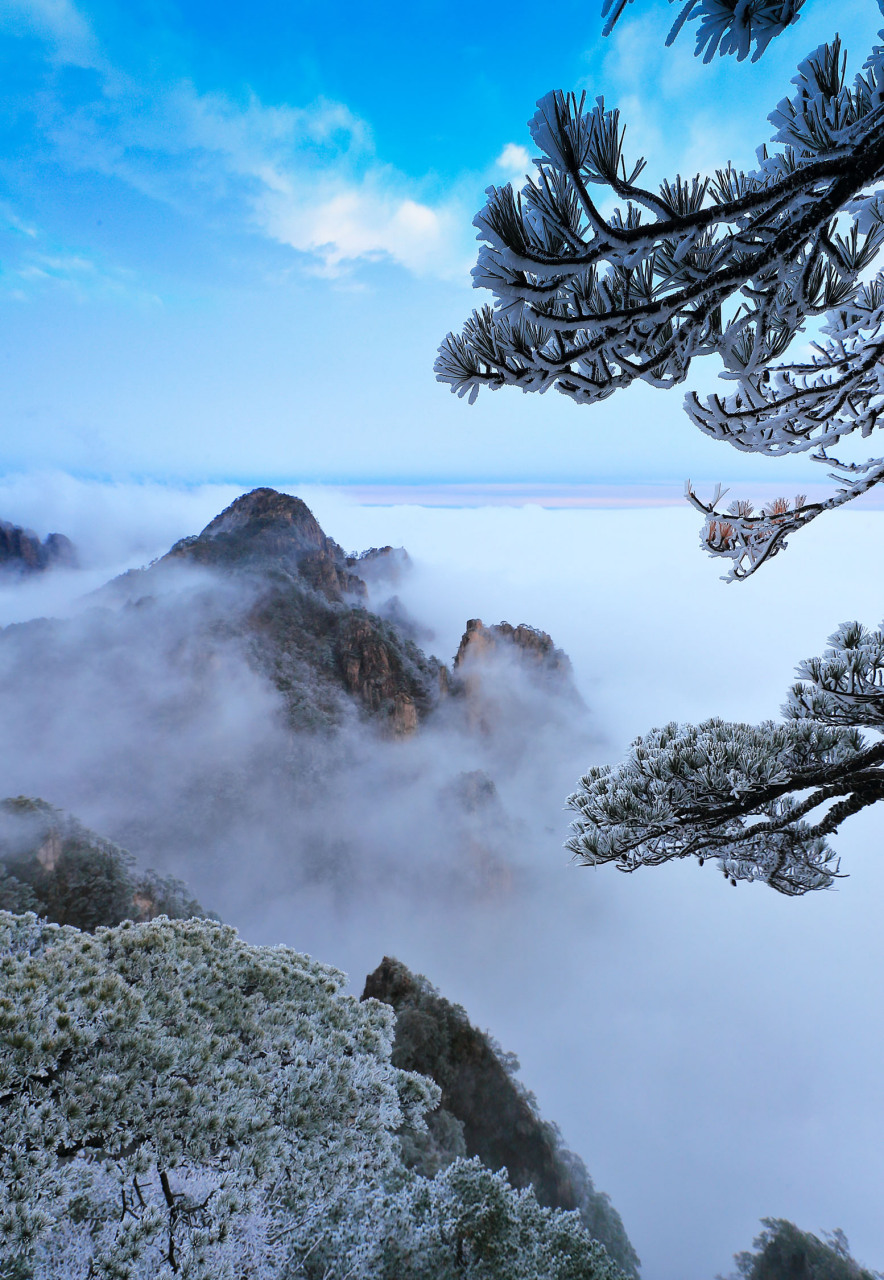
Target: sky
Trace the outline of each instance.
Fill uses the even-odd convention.
[[[755,66],[693,60],[690,35],[664,49],[671,11],[661,0],[639,0],[605,41],[596,1],[560,0],[553,25],[527,0],[489,11],[458,0],[376,4],[142,2],[74,5],[67,0],[2,0],[0,43],[6,69],[0,115],[0,422],[0,517],[75,538],[82,569],[0,590],[0,625],[76,609],[84,592],[201,528],[243,489],[266,483],[300,494],[345,549],[404,542],[416,562],[405,603],[435,631],[437,652],[450,661],[467,616],[539,625],[568,651],[598,734],[597,759],[616,760],[636,733],[670,718],[775,716],[797,660],[822,650],[827,634],[848,616],[878,623],[881,595],[868,566],[884,516],[840,511],[806,529],[787,553],[742,587],[719,583],[720,567],[697,553],[697,514],[674,506],[684,479],[745,484],[750,495],[821,478],[807,461],[760,462],[702,438],[681,414],[680,397],[639,387],[591,409],[503,390],[468,407],[432,379],[436,346],[482,299],[470,290],[474,217],[487,185],[520,177],[531,160],[526,121],[549,88],[586,90],[622,107],[630,144],[657,177],[751,159],[801,57],[839,29],[857,68],[882,22],[873,0],[808,0],[800,20]],[[293,898],[235,920],[255,942],[285,941],[362,976],[388,949],[425,973],[523,1061],[523,1078],[622,1213],[649,1280],[712,1280],[751,1239],[763,1214],[784,1215],[815,1231],[842,1225],[865,1263],[883,1266],[879,1008],[873,998],[881,957],[877,818],[866,814],[840,842],[852,876],[836,892],[793,903],[685,866],[633,877],[566,867],[562,800],[584,761],[569,761],[543,812],[549,836],[531,850],[540,889],[529,903],[453,918],[411,902],[411,915],[381,910],[366,926],[322,912],[299,916]]]
[[[584,90],[621,106],[631,153],[646,155],[654,178],[725,163],[749,164],[770,132],[765,117],[787,91],[798,60],[838,28],[858,70],[881,20],[873,0],[813,0],[756,66],[719,59],[707,68],[693,58],[690,32],[668,51],[663,42],[672,14],[662,0],[631,6],[610,39],[603,41],[597,4],[563,0],[550,27],[529,0],[515,0],[497,15],[458,0],[335,6],[315,2],[74,4],[72,0],[6,0],[0,8],[0,44],[5,66],[0,128],[0,299],[4,388],[0,467],[7,473],[59,468],[83,477],[203,481],[334,483],[503,482],[655,483],[769,477],[769,467],[702,438],[681,415],[680,396],[638,387],[592,409],[509,391],[483,394],[472,410],[434,382],[431,368],[438,343],[482,299],[469,288],[475,234],[470,224],[488,184],[520,179],[531,163],[526,123],[539,96],[551,88]],[[811,463],[788,462],[789,471],[817,478]],[[714,375],[698,368],[697,387]]]

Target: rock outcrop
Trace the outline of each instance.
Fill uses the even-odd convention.
[[[396,960],[386,956],[376,970],[367,976],[362,999],[375,998],[392,1006],[396,1012],[396,1030],[392,1061],[397,1067],[432,1077],[443,1093],[439,1109],[428,1117],[428,1134],[403,1133],[403,1144],[408,1162],[427,1177],[459,1155],[478,1156],[486,1166],[496,1171],[505,1166],[510,1182],[517,1187],[532,1185],[540,1204],[569,1210],[578,1209],[588,1229],[628,1275],[637,1276],[639,1260],[608,1197],[596,1190],[580,1158],[564,1148],[558,1130],[540,1117],[534,1099],[516,1078],[518,1064],[472,1024],[463,1008],[444,999],[428,981]],[[474,779],[480,802],[484,783]]]
[[[162,914],[174,919],[208,915],[181,881],[149,871],[137,872],[130,853],[86,828],[74,818],[39,799],[20,796],[0,801],[0,909],[16,912],[33,911],[54,923],[70,925],[85,930],[116,925],[127,919],[146,921]]]
[[[64,535],[52,532],[42,542],[35,533],[5,521],[0,521],[0,571],[27,574],[43,571],[54,566],[72,567],[76,565],[76,553],[73,543]]]
[[[455,657],[449,686],[451,694],[462,701],[470,730],[487,735],[498,733],[508,725],[522,734],[529,734],[537,723],[538,713],[542,721],[558,705],[558,709],[582,706],[582,700],[573,680],[571,664],[565,652],[556,647],[548,634],[524,623],[514,626],[507,622],[486,626],[480,618],[468,620]]]
[[[302,500],[266,487],[240,496],[197,535],[182,539],[152,568],[158,573],[181,562],[200,565],[236,578],[250,594],[250,604],[242,619],[229,621],[240,632],[255,663],[271,677],[286,699],[293,728],[327,728],[341,718],[336,708],[342,692],[388,736],[410,736],[439,700],[441,663],[424,655],[395,617],[382,618],[365,608],[368,592],[365,578],[397,580],[411,564],[404,550],[385,547],[350,557],[326,534]],[[137,589],[147,592],[150,584],[142,576]]]
[[[571,678],[571,663],[564,651],[557,648],[547,633],[523,623],[515,627],[505,621],[488,627],[478,618],[468,620],[454,660],[454,671],[460,674],[471,664],[492,655],[505,653],[514,656],[526,670],[565,680]]]

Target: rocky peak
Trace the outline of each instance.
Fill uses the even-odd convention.
[[[254,541],[259,539],[288,549],[296,547],[300,550],[338,548],[324,533],[310,510],[302,500],[267,487],[261,487],[240,496],[206,526],[199,537],[211,539],[226,535],[234,535]]]
[[[454,661],[450,690],[464,708],[469,729],[488,735],[497,733],[505,722],[520,727],[520,733],[527,733],[529,725],[543,722],[550,715],[554,702],[561,707],[563,700],[571,707],[583,704],[573,681],[571,663],[565,652],[557,648],[548,634],[526,624],[514,626],[506,621],[488,627],[478,618],[468,620]]]
[[[506,621],[486,627],[481,619],[468,619],[454,662],[455,672],[463,668],[464,664],[483,659],[494,653],[512,653],[527,667],[568,676],[572,673],[570,661],[564,651],[556,648],[549,634],[523,623],[515,627]]]
[[[198,536],[184,539],[171,549],[169,557],[185,557],[204,564],[234,564],[265,569],[281,569],[299,577],[334,602],[346,596],[365,598],[366,592],[364,580],[349,570],[347,559],[341,547],[325,535],[312,513],[301,499],[263,487],[240,496],[208,524]]]
[[[76,563],[76,552],[73,544],[64,534],[52,533],[43,541],[33,532],[5,521],[0,521],[0,569],[22,573],[40,572],[54,565],[73,567]]]

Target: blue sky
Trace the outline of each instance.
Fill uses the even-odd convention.
[[[597,4],[562,0],[550,25],[524,0],[487,12],[471,4],[183,3],[78,4],[65,0],[5,0],[0,20],[5,92],[0,114],[0,299],[5,386],[0,471],[14,473],[53,469],[84,476],[197,481],[407,482],[411,481],[666,482],[685,478],[771,477],[770,464],[753,462],[700,438],[681,415],[679,397],[637,388],[593,410],[513,392],[485,395],[472,410],[434,382],[431,369],[437,342],[482,299],[470,290],[474,216],[486,185],[524,173],[529,142],[525,123],[538,96],[552,87],[586,89],[622,106],[630,140],[658,178],[727,161],[748,163],[801,56],[839,29],[858,67],[882,20],[873,0],[810,0],[796,28],[779,38],[756,68],[724,59],[707,68],[692,58],[690,33],[670,51],[662,43],[674,10],[660,0],[635,4],[610,40],[603,40]]]

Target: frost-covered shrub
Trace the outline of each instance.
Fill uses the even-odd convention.
[[[804,1280],[879,1280],[878,1273],[873,1273],[858,1264],[850,1254],[848,1241],[842,1229],[824,1233],[825,1242],[809,1232],[802,1231],[787,1219],[762,1219],[763,1230],[754,1242],[754,1252],[744,1252],[736,1255],[737,1272],[733,1280],[792,1280],[799,1276]]]
[[[541,1207],[531,1189],[515,1190],[508,1183],[505,1171],[491,1172],[477,1160],[458,1159],[431,1180],[411,1178],[399,1194],[385,1202],[386,1230],[371,1261],[368,1274],[375,1280],[509,1280],[623,1280],[622,1274],[606,1253],[604,1247],[588,1235],[577,1211],[567,1212]]]
[[[406,1113],[423,1110],[434,1098],[432,1086],[389,1065],[393,1013],[375,1002],[362,1004],[341,994],[343,975],[285,948],[250,948],[229,928],[209,921],[129,923],[90,935],[3,913],[0,917],[0,1093],[3,1101],[0,1183],[6,1190],[0,1215],[0,1273],[44,1278],[95,1274],[157,1278],[178,1274],[216,1279],[244,1274],[276,1275],[316,1243],[325,1220],[359,1187],[369,1189],[399,1166],[394,1130]]]
[[[386,1005],[342,995],[343,974],[284,947],[250,947],[231,928],[206,920],[129,923],[88,933],[2,912],[0,922],[0,1272],[4,1280],[111,1280],[279,1280],[300,1275],[308,1280],[443,1280],[448,1274],[489,1280],[614,1280],[620,1273],[573,1215],[549,1210],[476,1163],[457,1161],[432,1181],[406,1171],[395,1130],[402,1125],[415,1129],[440,1096],[433,1083],[392,1066],[393,1013]]]

